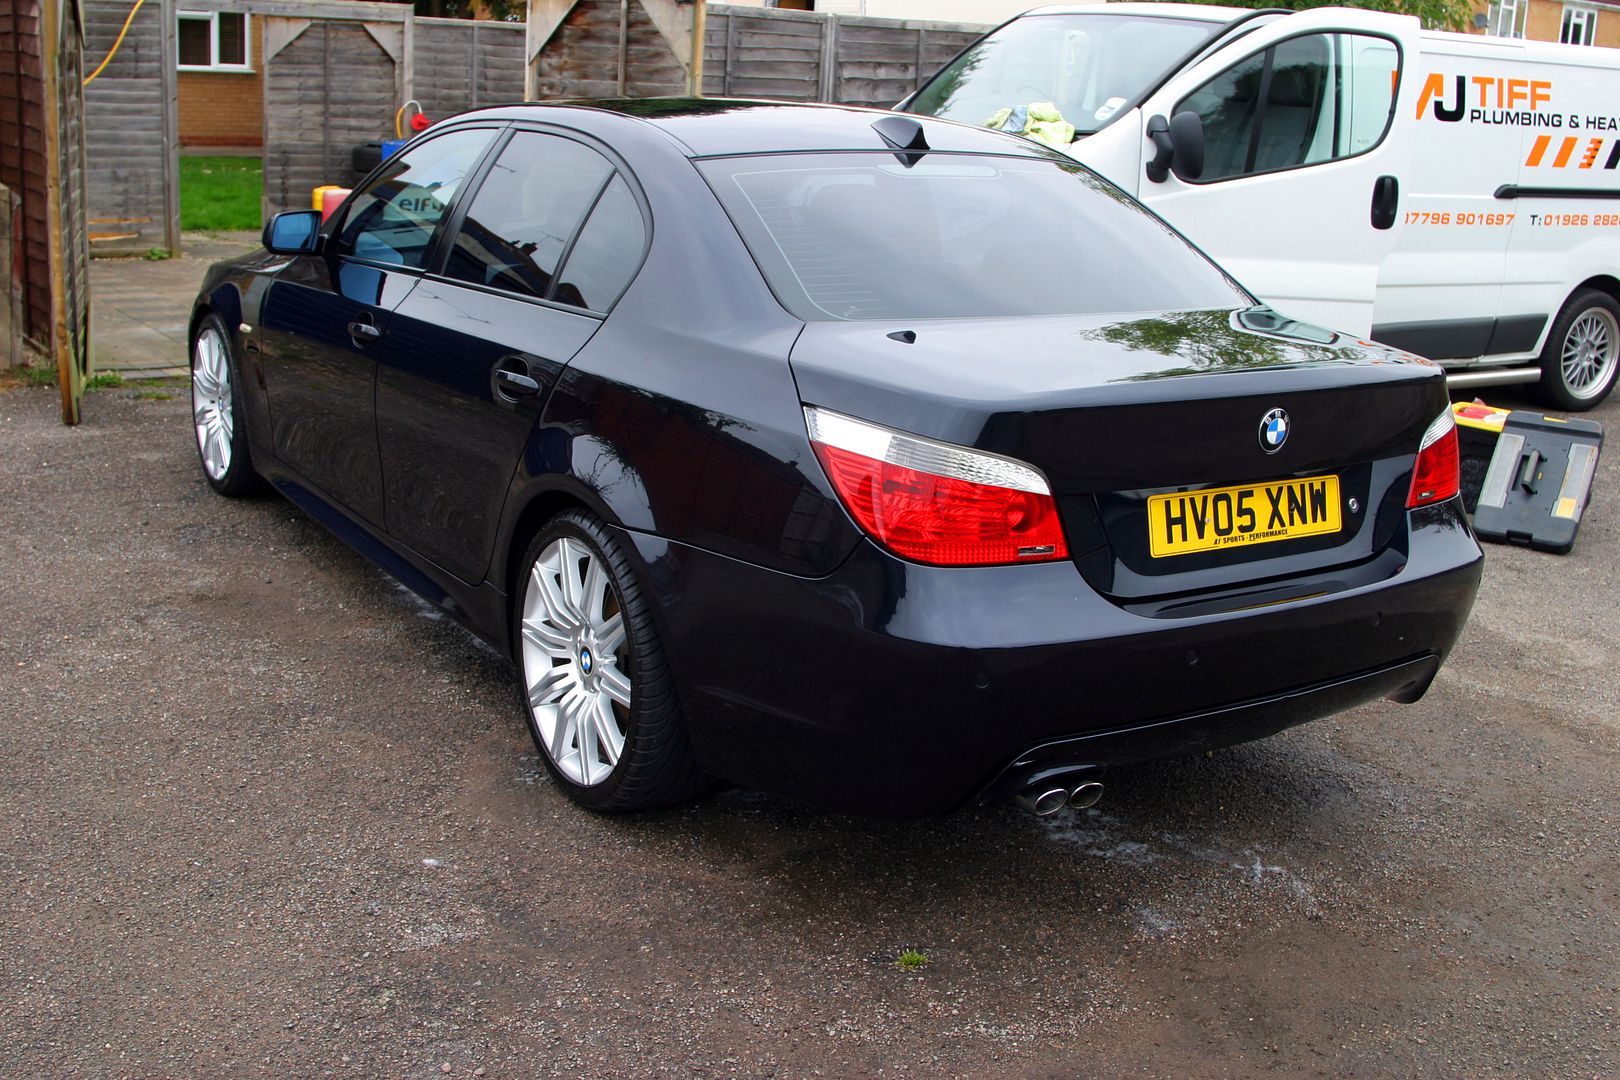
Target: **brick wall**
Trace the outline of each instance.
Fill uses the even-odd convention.
[[[1563,0],[1531,0],[1526,26],[1526,39],[1557,42],[1560,38],[1564,8]],[[1599,8],[1594,44],[1598,46],[1620,49],[1620,11],[1612,8]],[[1488,12],[1490,0],[1474,0],[1474,12],[1482,14]],[[1483,35],[1486,29],[1475,27],[1471,20],[1466,32]]]
[[[1598,46],[1613,48],[1620,48],[1620,11],[1609,9],[1604,9],[1599,12],[1595,41]]]
[[[240,147],[261,147],[263,142],[263,20],[256,17],[251,21],[253,71],[249,72],[212,72],[182,71],[178,73],[179,135],[183,147],[225,146]]]
[[[1560,34],[1563,11],[1563,3],[1549,2],[1532,2],[1526,25],[1526,38],[1533,40],[1558,42]]]

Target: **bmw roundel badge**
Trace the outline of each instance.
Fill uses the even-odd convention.
[[[1259,439],[1262,449],[1269,454],[1277,453],[1286,442],[1289,435],[1289,417],[1285,410],[1278,408],[1273,408],[1262,417],[1259,429]]]

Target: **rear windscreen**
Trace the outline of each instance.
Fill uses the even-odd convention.
[[[794,314],[807,320],[898,319],[1050,315],[1236,307],[1250,302],[1227,278],[1156,216],[1080,165],[1034,158],[928,153],[908,167],[894,154],[874,152],[709,159],[698,165],[731,216],[779,300]]]

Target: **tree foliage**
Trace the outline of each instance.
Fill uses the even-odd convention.
[[[527,0],[388,0],[392,2],[410,4],[418,16],[431,17],[472,19],[489,19],[508,22],[523,22],[526,16]]]
[[[1417,16],[1426,28],[1458,30],[1465,29],[1472,17],[1475,6],[1468,0],[1191,0],[1196,3],[1257,8],[1285,8],[1297,10],[1328,6],[1354,7]]]

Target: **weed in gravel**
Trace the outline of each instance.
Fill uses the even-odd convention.
[[[896,960],[896,966],[905,971],[910,972],[919,970],[929,963],[928,957],[920,951],[908,948],[902,951]]]
[[[86,390],[114,389],[124,386],[125,381],[119,372],[102,372],[91,377],[85,384]]]
[[[174,396],[173,394],[157,390],[141,390],[134,393],[133,397],[137,400],[143,400],[162,401],[173,400]]]
[[[33,366],[26,366],[19,369],[24,384],[31,387],[51,387],[57,384],[57,371],[48,368]]]

